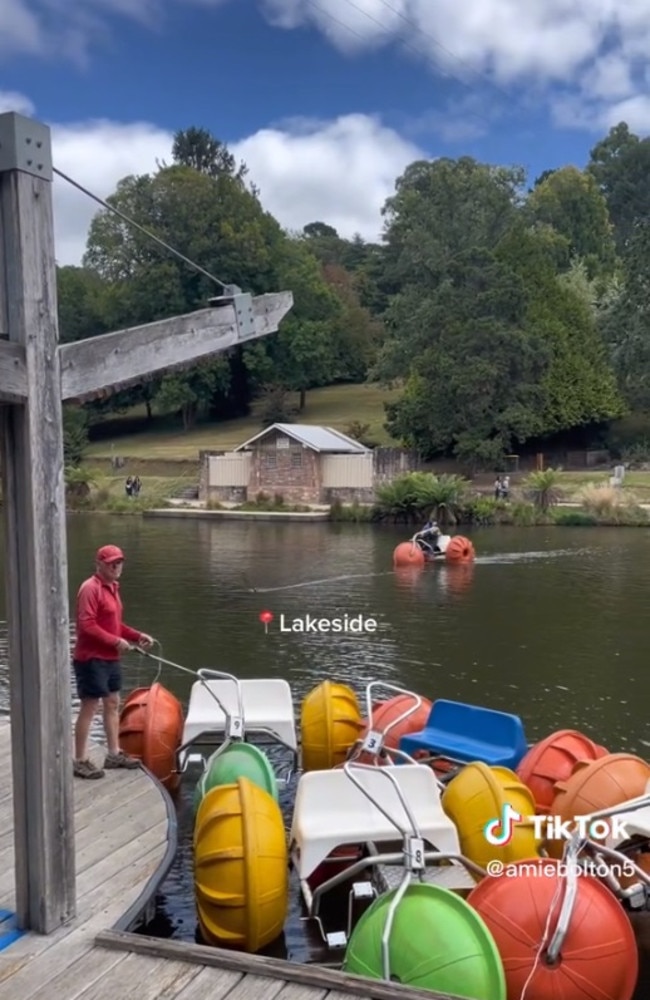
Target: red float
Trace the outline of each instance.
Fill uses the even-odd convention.
[[[161,684],[156,682],[147,688],[136,689],[126,698],[120,715],[119,734],[120,744],[126,753],[142,761],[143,765],[172,793],[180,784],[180,774],[176,773],[176,754],[181,745],[184,724],[183,709],[177,698]]]
[[[547,949],[555,933],[564,893],[561,884],[565,877],[558,861],[540,858],[516,862],[508,866],[508,873],[497,877],[485,877],[466,899],[480,915],[494,938],[503,962],[509,1000],[555,1000],[632,1000],[638,978],[639,960],[633,928],[623,908],[611,891],[595,878],[578,876],[575,901],[568,929],[556,961],[549,965]],[[544,948],[540,952],[549,913],[553,912]]]
[[[455,535],[450,540],[445,552],[445,560],[451,563],[467,563],[472,562],[475,558],[475,550],[471,541],[464,536],[460,535]]]
[[[416,567],[424,567],[425,563],[425,557],[423,551],[415,542],[409,541],[398,544],[393,553],[393,564],[395,568]]]
[[[555,795],[555,783],[570,778],[576,764],[580,761],[596,760],[608,754],[608,749],[598,745],[580,732],[571,730],[561,730],[551,734],[531,747],[518,766],[516,772],[521,781],[529,788],[535,798],[537,814],[549,814]]]
[[[373,704],[372,719],[370,723],[364,718],[364,728],[358,739],[363,740],[370,729],[384,733],[393,722],[410,709],[414,709],[416,704],[414,697],[407,695],[396,695],[392,699]],[[427,698],[421,697],[421,705],[400,722],[389,730],[384,741],[384,746],[389,749],[397,750],[402,736],[421,731],[425,726],[430,714],[433,702]],[[357,759],[363,763],[370,763],[373,759],[370,754],[363,753]]]
[[[576,816],[585,816],[598,811],[608,809],[645,794],[646,787],[650,779],[650,765],[639,757],[630,754],[616,753],[603,756],[594,761],[578,761],[569,779],[556,783],[556,792],[551,809],[552,813],[560,818],[562,822],[571,821]],[[565,840],[547,840],[545,846],[550,856],[561,858]]]
[[[307,879],[308,884],[312,892],[319,886],[331,878],[346,871],[363,856],[363,849],[361,845],[341,845],[330,852],[327,859],[320,864]]]

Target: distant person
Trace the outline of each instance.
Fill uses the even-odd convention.
[[[144,649],[150,648],[154,641],[152,637],[123,623],[119,583],[124,563],[123,551],[115,545],[106,545],[97,550],[95,573],[81,584],[77,595],[76,610],[76,642],[73,654],[73,662],[78,694],[81,704],[75,727],[75,753],[73,767],[75,776],[88,779],[96,779],[104,776],[104,771],[94,765],[88,758],[88,739],[93,718],[101,701],[103,712],[103,722],[107,745],[104,768],[138,768],[138,761],[125,754],[119,747],[119,711],[122,682],[120,656],[135,644]]]
[[[494,485],[494,498],[497,500],[501,498],[502,494],[502,490],[503,486],[501,476],[497,475]]]
[[[125,482],[125,491],[127,496],[133,496],[134,481],[132,476],[128,476]]]
[[[415,538],[422,548],[428,548],[433,552],[435,552],[441,532],[437,522],[433,517],[430,517],[421,531],[416,534]]]
[[[139,496],[141,489],[142,484],[139,476],[136,476],[132,482],[132,491],[134,496]]]
[[[504,499],[508,499],[510,491],[510,478],[507,474],[502,481],[502,495]]]

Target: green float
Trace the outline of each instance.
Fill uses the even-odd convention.
[[[396,911],[391,931],[389,947],[391,980],[409,987],[446,993],[468,1000],[506,1000],[507,992],[503,964],[491,933],[477,913],[460,897],[448,890],[434,885],[417,883],[409,886]],[[373,979],[383,979],[382,938],[391,902],[397,890],[379,896],[360,919],[349,940],[343,967],[345,972]]]
[[[277,783],[273,769],[265,753],[254,745],[242,742],[231,744],[223,750],[217,750],[208,760],[204,771],[195,788],[194,797],[194,811],[195,814],[205,794],[211,789],[221,785],[234,784],[243,777],[267,791],[277,803],[279,798]]]

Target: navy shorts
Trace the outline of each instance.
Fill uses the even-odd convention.
[[[78,696],[80,700],[91,699],[99,699],[120,691],[122,686],[122,677],[121,664],[119,660],[92,659],[85,661],[72,660],[76,679]]]

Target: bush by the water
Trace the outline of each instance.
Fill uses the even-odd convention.
[[[529,526],[543,525],[574,526],[603,525],[650,525],[650,517],[632,492],[604,484],[586,484],[576,496],[577,508],[558,507],[562,496],[560,470],[551,468],[531,473],[524,479],[519,490],[514,490],[509,501],[471,491],[471,483],[459,476],[438,476],[428,473],[408,473],[377,489],[377,501],[364,517],[359,514],[360,508],[354,514],[341,504],[332,507],[332,520],[365,520],[420,524],[430,516],[436,517],[441,525],[472,525],[477,527],[500,525]]]

